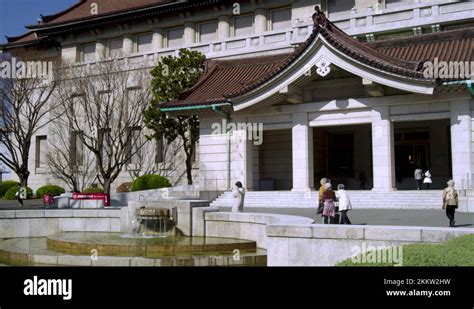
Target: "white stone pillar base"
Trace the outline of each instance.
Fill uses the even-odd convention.
[[[372,128],[373,176],[373,191],[378,191],[387,192],[396,190],[395,187],[395,177],[394,142],[393,124],[389,118],[389,106],[375,107],[372,109]]]
[[[313,129],[309,126],[306,113],[293,114],[292,143],[292,161],[293,183],[292,191],[300,191],[304,192],[309,191],[314,188],[313,145]]]

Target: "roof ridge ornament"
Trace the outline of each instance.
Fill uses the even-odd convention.
[[[314,27],[317,28],[317,26],[326,27],[324,28],[330,29],[330,24],[324,13],[321,11],[319,6],[317,5],[313,8],[315,9],[315,12],[312,16]]]

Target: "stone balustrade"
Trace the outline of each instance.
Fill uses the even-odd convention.
[[[313,219],[295,216],[268,214],[246,213],[230,213],[218,212],[217,208],[210,207],[196,209],[194,215],[195,235],[210,237],[214,236],[245,239],[256,241],[258,247],[267,250],[268,266],[332,266],[344,260],[352,257],[357,248],[380,247],[392,247],[414,243],[440,243],[467,234],[474,234],[474,228],[456,228],[397,226],[330,225],[313,224]]]

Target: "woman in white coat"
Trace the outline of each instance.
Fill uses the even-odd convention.
[[[432,184],[432,181],[431,176],[432,176],[429,170],[427,170],[424,174],[425,177],[424,178],[423,183],[427,185],[427,189],[430,189],[430,184]]]
[[[236,182],[234,187],[232,191],[232,195],[234,200],[233,203],[232,212],[243,212],[244,201],[245,195],[245,190],[243,187],[241,182]]]
[[[347,192],[344,185],[343,184],[339,184],[338,186],[338,190],[336,191],[336,195],[338,203],[339,208],[339,212],[341,212],[341,220],[340,224],[351,224],[351,223],[347,215],[347,212],[352,209],[351,203]]]

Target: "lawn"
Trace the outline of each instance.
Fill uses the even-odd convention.
[[[455,238],[446,242],[439,244],[411,244],[403,246],[403,266],[474,266],[474,234],[470,234]],[[393,263],[354,263],[351,258],[338,263],[336,266],[394,266]]]

